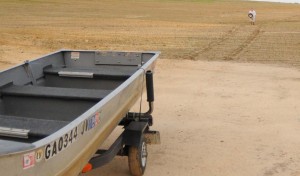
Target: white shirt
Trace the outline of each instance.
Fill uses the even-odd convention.
[[[249,13],[253,15],[254,19],[256,15],[256,11],[254,10],[250,10]]]

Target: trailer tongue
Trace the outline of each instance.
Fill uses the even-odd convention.
[[[152,75],[159,52],[126,52],[61,50],[29,62],[29,61],[0,73],[0,168],[3,175],[33,175],[44,176],[55,175],[77,175],[81,172],[87,172],[95,168],[102,166],[110,161],[117,155],[128,156],[129,168],[132,175],[143,175],[147,164],[147,144],[155,144],[160,143],[159,132],[150,130],[153,120],[152,116],[154,96],[153,81]],[[146,112],[128,112],[134,103],[139,99],[146,85],[148,103],[150,109]],[[118,125],[124,126],[124,131],[108,150],[100,150],[99,147]]]

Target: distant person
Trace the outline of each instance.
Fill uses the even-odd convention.
[[[248,16],[250,19],[251,25],[255,25],[256,16],[256,12],[253,8],[248,12]]]

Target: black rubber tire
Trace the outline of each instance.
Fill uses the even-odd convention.
[[[130,146],[129,148],[128,155],[128,161],[130,173],[134,176],[142,176],[144,173],[146,168],[147,162],[147,154],[148,156],[147,149],[147,145],[144,139],[145,138],[143,138],[140,143],[138,148],[134,146]]]

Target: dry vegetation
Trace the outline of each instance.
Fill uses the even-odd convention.
[[[248,2],[233,0],[171,1],[147,0],[137,1],[131,0],[121,1],[113,0],[99,1],[95,0],[85,1],[80,0],[68,1],[54,0],[50,1],[38,0],[1,0],[0,5],[0,69],[4,68],[61,48],[78,49],[113,50],[162,50],[162,58],[177,59],[206,60],[232,60],[242,62],[282,63],[300,66],[300,14],[299,5],[274,3]],[[256,26],[250,26],[247,17],[247,12],[253,6],[258,14]]]

